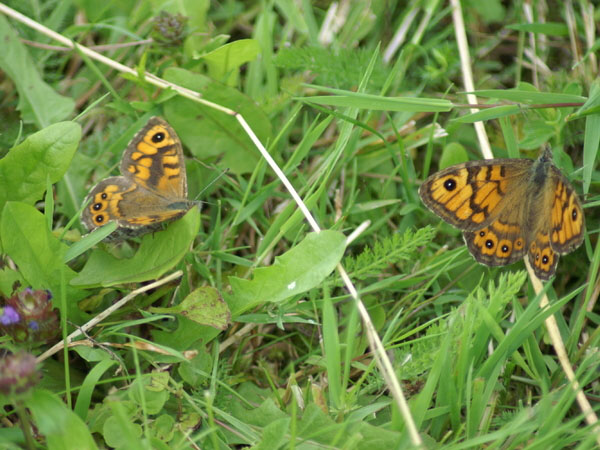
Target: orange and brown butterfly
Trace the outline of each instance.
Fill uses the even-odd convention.
[[[109,236],[109,240],[119,240],[156,230],[165,222],[179,218],[198,203],[187,199],[187,180],[182,145],[173,128],[161,117],[151,117],[147,123],[134,137],[125,149],[120,166],[120,176],[114,176],[103,180],[94,186],[84,201],[86,205],[82,213],[81,221],[88,230],[93,230],[111,221],[117,222],[118,229]]]
[[[432,175],[425,180],[419,190],[419,195],[426,206],[445,221],[461,230],[469,251],[478,262],[491,266],[500,266],[517,262],[527,254],[528,258],[537,277],[546,281],[554,275],[560,255],[568,253],[580,246],[584,238],[584,216],[581,202],[570,183],[553,163],[551,151],[547,146],[537,160],[523,159],[494,159],[468,162],[451,166]]]

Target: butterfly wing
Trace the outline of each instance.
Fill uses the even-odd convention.
[[[123,177],[130,179],[138,185],[162,196],[174,199],[187,199],[187,180],[182,145],[177,135],[171,126],[164,119],[157,117],[151,117],[148,122],[134,137],[125,150],[121,163],[120,169]]]
[[[467,231],[463,232],[463,236],[469,250],[473,257],[479,262],[491,266],[501,266],[511,264],[518,261],[523,258],[526,250],[526,238],[522,224],[525,212],[524,203],[521,207],[509,208],[505,208],[496,220],[489,225],[477,231]]]
[[[538,279],[546,281],[549,280],[555,273],[559,258],[559,254],[552,249],[550,241],[550,230],[547,226],[536,232],[533,241],[530,243],[528,251],[528,259],[533,270]]]
[[[556,167],[550,166],[550,173],[553,189],[552,203],[549,223],[551,224],[549,235],[550,244],[553,250],[560,254],[568,253],[579,247],[583,241],[584,237],[585,222],[582,205],[576,193],[571,185],[561,172]]]
[[[161,196],[155,195],[124,176],[116,176],[105,179],[92,188],[86,199],[86,206],[82,213],[82,221],[88,230],[92,230],[106,224],[110,221],[117,221],[119,227],[132,228],[140,228],[180,217],[192,206],[194,202],[174,202]]]
[[[525,191],[529,174],[533,161],[526,159],[495,159],[491,160],[469,162],[449,167],[428,177],[419,189],[419,195],[426,206],[448,223],[464,231],[474,232],[486,228],[495,233],[500,239],[501,233],[500,229],[506,224],[514,224],[511,218],[512,214],[506,214],[496,228],[491,227],[492,223],[501,217],[504,210],[509,206],[523,203],[523,199],[519,198]],[[469,235],[469,240],[474,242],[475,236]]]
[[[583,241],[585,224],[583,211],[581,203],[576,193],[571,185],[561,172],[551,164],[548,169],[548,187],[545,191],[546,195],[541,201],[547,206],[542,210],[546,214],[541,216],[537,222],[533,222],[531,229],[536,230],[529,246],[528,258],[537,277],[543,280],[548,280],[554,275],[560,255],[568,253],[580,246]]]

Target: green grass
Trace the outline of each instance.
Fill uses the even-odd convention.
[[[562,3],[531,2],[534,19],[529,23],[519,2],[462,2],[474,87],[465,88],[450,3],[438,2],[342,2],[325,40],[329,2],[288,1],[71,2],[49,1],[4,3],[65,37],[135,70],[124,74],[84,50],[58,51],[56,40],[0,13],[0,116],[0,299],[29,287],[51,291],[56,317],[44,310],[34,319],[43,326],[36,333],[22,323],[1,327],[0,389],[10,372],[8,354],[24,350],[40,358],[37,384],[20,372],[21,393],[13,380],[4,391],[0,448],[243,448],[414,448],[420,440],[425,448],[596,448],[600,436],[586,420],[546,330],[545,320],[553,314],[578,381],[593,408],[597,408],[598,339],[597,278],[600,255],[596,245],[598,186],[596,159],[600,139],[595,26],[600,13],[589,0],[575,3],[572,12]],[[555,161],[585,202],[586,238],[583,246],[560,259],[554,282],[545,290],[551,305],[544,308],[522,263],[494,270],[474,262],[457,231],[426,210],[416,193],[422,180],[445,165],[483,158],[473,122],[482,120],[494,157],[534,157],[545,143],[553,148]],[[114,245],[86,233],[77,219],[92,184],[117,172],[121,155],[130,138],[155,114],[171,123],[184,144],[190,198],[199,198],[203,205],[160,231]],[[212,106],[239,112],[304,202],[313,218],[311,223],[236,117]],[[486,108],[472,113],[465,92],[473,90]],[[345,269],[362,303],[350,296],[338,264]],[[407,35],[397,48],[391,43],[406,19]],[[48,350],[78,332],[69,349]],[[179,94],[182,87],[202,94],[199,102]],[[170,82],[172,89],[159,89],[148,73]],[[37,433],[23,433],[29,422]],[[362,226],[350,243],[345,238]]]

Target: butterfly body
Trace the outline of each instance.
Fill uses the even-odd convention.
[[[120,166],[121,175],[107,178],[94,186],[86,198],[86,205],[82,214],[82,222],[88,230],[93,230],[111,221],[116,221],[118,228],[110,237],[112,241],[143,234],[158,229],[162,223],[181,217],[197,203],[187,199],[187,180],[182,146],[174,130],[160,117],[152,117],[148,122],[134,137],[125,150]]]
[[[521,159],[497,159],[469,162],[449,167],[430,176],[419,189],[420,196],[426,206],[444,220],[462,231],[464,239],[470,252],[478,262],[491,266],[499,266],[514,263],[527,255],[538,278],[548,280],[555,272],[559,255],[571,252],[582,243],[584,234],[584,219],[582,207],[577,195],[568,181],[554,165],[550,151],[546,149],[537,160]]]

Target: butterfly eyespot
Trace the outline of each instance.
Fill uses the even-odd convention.
[[[486,233],[485,234],[485,230],[484,232],[483,230],[479,232],[479,236],[482,237],[484,237]]]
[[[501,248],[501,250],[503,253],[507,253],[509,251],[509,247],[507,245],[503,245]]]
[[[578,213],[576,208],[573,208],[572,213],[572,218],[575,222],[576,219],[577,221]]]
[[[99,224],[104,222],[104,216],[100,214],[100,215],[95,216],[94,219],[96,223],[100,223]]]
[[[154,134],[151,139],[153,143],[159,143],[163,141],[166,137],[165,133],[163,132],[158,132]]]
[[[456,180],[455,180],[451,178],[451,179],[446,180],[444,183],[444,188],[448,191],[453,191],[457,186]]]
[[[103,203],[96,203],[93,205],[93,209],[97,211],[101,209],[103,205],[101,204]]]
[[[103,199],[103,200],[107,199],[108,196],[107,193],[103,192],[101,195],[101,199]]]
[[[548,256],[544,255],[542,258],[542,264],[544,264],[544,265],[548,263],[549,261],[549,260]]]
[[[485,243],[485,244],[488,249],[492,249],[494,246],[494,242],[490,239],[488,239]]]

